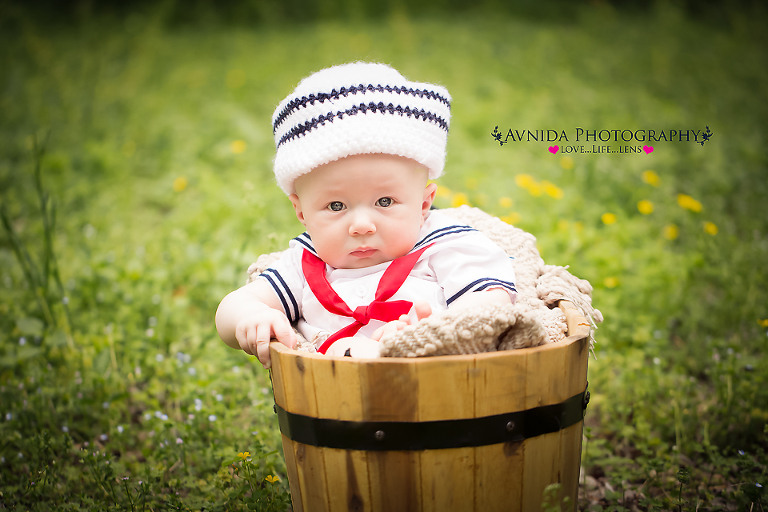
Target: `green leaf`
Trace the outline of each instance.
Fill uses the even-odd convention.
[[[33,346],[29,345],[25,345],[19,347],[17,351],[16,358],[17,363],[35,356],[43,351],[38,347]]]
[[[65,333],[61,330],[57,329],[46,338],[46,344],[50,347],[56,347],[65,346],[67,343],[67,337]]]
[[[16,323],[19,330],[23,335],[36,336],[40,336],[43,334],[44,324],[40,319],[32,317],[25,317],[23,318],[17,319]]]

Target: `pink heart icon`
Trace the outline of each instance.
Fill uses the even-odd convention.
[[[555,145],[556,146],[551,146],[547,149],[553,154],[556,154],[559,150],[559,146]]]
[[[643,149],[646,154],[649,154],[654,151],[654,148],[650,146],[643,146]]]

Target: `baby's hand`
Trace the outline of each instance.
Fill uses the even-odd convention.
[[[348,356],[360,358],[378,358],[380,355],[380,343],[371,339],[363,337],[346,337],[336,341],[326,350],[326,355],[333,356]]]
[[[397,320],[389,322],[379,328],[373,333],[371,337],[373,340],[380,341],[385,335],[396,332],[403,329],[405,326],[413,324],[411,318],[407,315],[403,315]],[[413,307],[419,321],[431,315],[432,312],[431,307],[426,301],[416,301]]]
[[[294,348],[296,343],[296,337],[286,316],[281,312],[267,306],[255,308],[252,313],[244,316],[236,325],[235,336],[240,348],[248,354],[257,356],[264,368],[271,368],[269,349],[270,338],[274,338],[290,348]]]

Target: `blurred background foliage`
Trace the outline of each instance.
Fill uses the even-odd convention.
[[[130,496],[171,504],[178,491],[190,508],[205,502],[233,508],[259,493],[219,464],[243,452],[266,453],[280,445],[267,373],[244,354],[227,349],[217,338],[211,318],[221,297],[244,281],[246,267],[261,253],[282,250],[302,228],[272,178],[271,111],[303,76],[327,66],[355,60],[388,62],[411,79],[443,84],[454,96],[446,175],[440,179],[439,207],[473,204],[534,234],[546,262],[565,266],[594,285],[594,303],[607,319],[597,332],[596,360],[590,362],[589,440],[585,452],[585,473],[598,482],[583,491],[583,506],[627,505],[625,492],[612,496],[604,483],[636,493],[634,501],[648,509],[671,506],[678,466],[690,467],[696,483],[685,488],[690,503],[703,500],[715,509],[760,503],[766,468],[768,308],[768,159],[766,152],[768,65],[765,8],[750,2],[487,2],[334,2],[62,2],[50,0],[28,4],[0,1],[0,196],[5,226],[0,244],[0,412],[2,492],[23,505],[49,495],[97,508],[104,501],[127,507]],[[547,142],[510,142],[502,146],[490,136],[496,125],[501,130],[565,130],[573,146],[575,129],[713,130],[709,143],[655,142],[652,154],[550,154]],[[95,447],[113,462],[116,491],[96,482],[97,463],[76,453]],[[282,474],[282,462],[276,456],[259,462],[262,471]],[[124,487],[116,478],[143,476],[152,486]],[[51,492],[35,495],[43,474],[56,474]],[[63,461],[57,474],[46,459],[52,455]]]

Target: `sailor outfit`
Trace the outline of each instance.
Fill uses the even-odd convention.
[[[402,284],[388,300],[413,302],[426,301],[431,307],[433,313],[447,309],[458,298],[468,293],[495,288],[505,289],[514,303],[516,295],[514,272],[510,257],[487,237],[470,226],[459,224],[438,211],[431,211],[420,231],[420,239],[411,252],[423,250]],[[258,276],[269,283],[283,305],[284,312],[292,323],[301,320],[302,332],[309,341],[320,331],[336,332],[356,321],[352,317],[330,313],[315,295],[304,274],[302,260],[304,250],[316,255],[310,236],[305,232],[292,240],[280,259]],[[383,274],[393,262],[385,262],[371,267],[355,269],[338,269],[325,265],[327,282],[352,312],[373,302]],[[369,336],[386,322],[371,319],[357,331],[355,336]],[[411,310],[412,321],[416,321],[415,313]]]

